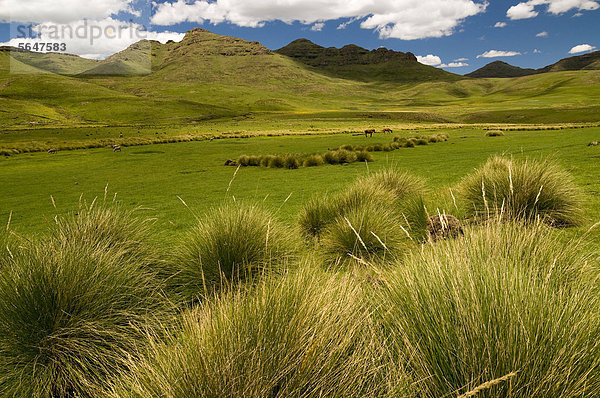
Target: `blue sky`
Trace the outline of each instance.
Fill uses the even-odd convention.
[[[269,48],[277,49],[298,38],[307,38],[320,45],[340,47],[352,43],[370,49],[385,47],[404,52],[409,51],[420,57],[421,61],[459,74],[467,73],[495,60],[500,60],[522,67],[539,68],[566,57],[585,53],[600,46],[600,2],[596,0],[542,0],[485,2],[477,0],[252,0],[164,0],[151,4],[143,0],[97,0],[93,3],[82,0],[0,0],[0,19],[6,21],[0,27],[0,43],[17,44],[16,27],[27,22],[38,24],[50,22],[75,26],[84,19],[105,28],[130,21],[151,27],[150,38],[165,41],[169,39],[180,40],[184,32],[194,27],[201,27],[220,34],[260,41]],[[92,58],[101,58],[126,47],[135,39],[131,37],[108,38],[99,37],[93,42],[70,37],[69,52]]]

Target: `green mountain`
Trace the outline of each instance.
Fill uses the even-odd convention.
[[[374,113],[398,120],[436,122],[496,122],[597,121],[600,108],[600,71],[588,69],[595,64],[587,63],[586,70],[558,72],[506,79],[470,79],[417,63],[412,55],[383,49],[368,51],[352,45],[339,49],[325,49],[304,40],[296,41],[287,55],[269,50],[259,43],[215,34],[195,28],[180,42],[141,41],[103,61],[86,60],[78,57],[58,54],[38,54],[0,49],[0,127],[5,129],[54,128],[77,126],[195,126],[211,119],[222,118],[232,121],[262,115],[282,119],[321,117],[366,118]]]
[[[426,65],[420,64],[414,54],[399,52],[382,48],[370,51],[355,45],[348,45],[338,49],[334,47],[325,48],[305,39],[299,39],[276,51],[276,52],[335,77],[368,82],[410,82],[440,80],[451,81],[460,79],[460,76]]]
[[[595,52],[563,59],[554,64],[550,65],[538,70],[538,73],[557,72],[563,71],[586,70],[596,70],[600,69],[600,51],[595,51]]]
[[[482,78],[495,77],[499,78],[518,77],[530,75],[536,73],[536,70],[532,69],[525,69],[511,65],[505,62],[501,61],[497,61],[490,63],[479,69],[466,75],[467,77],[478,78]]]
[[[501,61],[494,61],[477,70],[466,75],[467,77],[478,78],[495,78],[518,77],[543,73],[569,71],[588,70],[600,70],[600,50],[595,52],[563,59],[555,63],[539,69],[525,69],[511,65]]]

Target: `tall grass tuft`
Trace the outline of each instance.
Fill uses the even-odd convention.
[[[241,290],[202,304],[196,309],[183,314],[178,325],[163,334],[170,336],[166,341],[155,339],[146,360],[135,363],[135,373],[120,386],[121,397],[307,397],[334,396],[354,397],[377,396],[406,396],[409,386],[408,379],[400,366],[395,366],[390,360],[390,353],[373,318],[361,286],[350,277],[331,275],[306,265],[280,278],[268,277],[249,291]]]
[[[361,177],[355,182],[355,185],[372,186],[378,187],[392,192],[396,200],[403,200],[420,196],[425,192],[425,181],[421,178],[407,172],[403,172],[394,168],[390,167],[370,175]]]
[[[305,167],[311,167],[320,166],[324,164],[325,163],[322,156],[320,155],[310,155],[303,160],[302,166]]]
[[[306,240],[319,239],[325,228],[336,216],[336,210],[332,204],[330,198],[322,195],[314,195],[306,202],[300,211],[298,217],[298,226],[300,231],[300,235]]]
[[[107,236],[119,233],[119,225],[136,237],[144,233],[134,230],[126,215],[104,210],[81,215],[74,219],[59,219],[51,239],[23,246],[9,261],[0,274],[0,395],[20,397],[55,397],[102,396],[112,379],[129,370],[130,361],[145,342],[145,330],[164,313],[165,305],[157,275],[135,251],[134,245],[128,245],[129,240]],[[110,227],[91,228],[94,222],[109,213],[116,216]]]
[[[368,176],[358,178],[354,183],[337,195],[313,197],[301,210],[298,219],[301,235],[306,238],[321,238],[326,228],[337,218],[364,207],[390,208],[400,225],[409,230],[413,230],[416,237],[424,236],[426,228],[426,212],[421,198],[425,190],[425,184],[423,180],[408,173],[403,173],[393,169],[387,169]],[[406,236],[406,232],[402,232],[402,236]]]
[[[480,228],[468,228],[463,237],[426,246],[397,266],[395,270],[382,278],[384,287],[378,290],[376,301],[381,307],[384,326],[394,342],[401,359],[409,355],[408,368],[418,383],[416,387],[424,397],[456,396],[474,389],[483,397],[563,397],[598,396],[600,392],[600,316],[597,282],[598,269],[592,269],[585,248],[578,242],[568,242],[551,229],[539,223],[526,226],[510,223],[489,223]]]
[[[136,261],[140,264],[150,261],[157,256],[154,249],[155,245],[151,240],[150,226],[153,219],[143,218],[137,216],[139,209],[125,210],[114,204],[108,205],[102,204],[98,205],[94,202],[89,206],[80,205],[76,214],[70,216],[55,218],[55,222],[50,231],[50,238],[55,245],[63,246],[70,245],[79,245],[88,249],[109,251],[119,258]]]
[[[255,205],[233,203],[214,209],[201,218],[197,226],[183,238],[179,251],[175,257],[175,274],[171,281],[175,290],[187,301],[193,300],[220,284],[245,279],[267,268],[279,267],[288,261],[293,255],[296,248],[293,234],[269,212]]]
[[[548,160],[540,161],[530,160],[520,161],[495,156],[472,174],[464,178],[460,184],[459,190],[465,202],[467,214],[474,217],[487,218],[500,215],[515,219],[533,220],[539,217],[554,226],[572,226],[579,225],[584,221],[583,206],[584,201],[582,192],[574,183],[571,176],[557,165]]]
[[[407,238],[405,230],[401,227],[402,221],[396,213],[390,207],[374,204],[361,206],[345,212],[328,225],[323,235],[322,244],[322,250],[328,263],[343,267],[358,265],[378,264],[386,260],[394,259],[406,245]]]

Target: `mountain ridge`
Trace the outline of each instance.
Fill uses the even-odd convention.
[[[445,81],[462,79],[462,77],[443,70],[419,63],[415,55],[409,52],[400,52],[384,48],[369,50],[353,44],[349,44],[340,48],[320,46],[307,39],[297,39],[274,52],[280,54],[334,77],[371,82],[375,81],[388,82],[427,81]]]
[[[494,61],[477,70],[465,75],[465,76],[475,78],[496,78],[519,77],[545,73],[566,71],[589,70],[600,70],[600,51],[595,51],[590,53],[561,59],[555,63],[538,69],[526,69],[515,66],[502,61]]]

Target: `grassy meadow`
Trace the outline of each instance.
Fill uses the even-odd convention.
[[[103,197],[107,184],[110,196],[116,194],[120,203],[129,207],[144,207],[146,215],[155,218],[167,237],[187,228],[194,223],[194,214],[198,215],[216,205],[237,199],[259,201],[276,211],[283,220],[292,222],[303,204],[314,194],[338,191],[354,178],[392,165],[411,172],[426,179],[429,190],[426,197],[430,212],[440,209],[451,213],[449,192],[462,178],[493,155],[502,154],[519,159],[550,157],[571,173],[587,195],[586,215],[591,223],[600,220],[597,178],[600,172],[598,147],[586,145],[600,138],[600,128],[570,129],[539,131],[506,131],[502,137],[488,137],[482,128],[439,129],[420,129],[387,134],[378,133],[372,138],[351,134],[306,135],[273,137],[259,137],[127,147],[115,154],[110,147],[72,151],[60,151],[56,154],[34,153],[8,157],[1,160],[0,176],[5,194],[0,200],[1,218],[7,220],[12,211],[12,228],[23,233],[37,233],[45,228],[44,218],[49,220],[56,214],[65,214],[77,208],[80,196],[90,201],[95,197]],[[368,164],[327,165],[295,170],[243,167],[234,175],[236,167],[224,167],[225,161],[244,155],[264,155],[294,153],[318,153],[347,144],[355,145],[392,142],[394,136],[430,135],[440,133],[448,134],[449,141],[386,152],[371,152],[375,160]],[[178,197],[184,200],[188,207],[184,206]]]
[[[365,79],[363,65],[322,71],[269,51],[258,44],[194,29],[181,43],[135,45],[107,61],[86,61],[57,54],[38,57],[28,54],[13,60],[4,48],[0,52],[0,397],[30,398],[355,397],[522,397],[600,397],[600,123],[600,74],[598,70],[565,71],[507,79],[469,79],[413,62],[403,77],[381,65],[367,67],[373,78]],[[147,76],[115,76],[120,67],[138,72],[151,52],[154,72]],[[369,138],[366,129],[378,130]]]

